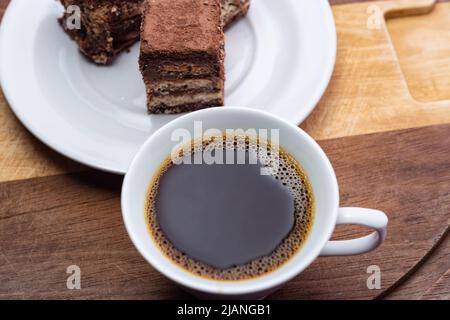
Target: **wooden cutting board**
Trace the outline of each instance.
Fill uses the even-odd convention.
[[[447,31],[449,3],[435,4],[429,0],[399,0],[395,1],[359,2],[333,6],[338,32],[338,52],[336,69],[328,90],[319,105],[302,127],[319,140],[335,167],[340,185],[342,205],[366,206],[385,210],[390,218],[389,234],[385,244],[373,253],[356,257],[318,259],[313,265],[272,298],[282,298],[349,298],[366,299],[386,296],[423,264],[448,232],[450,223],[450,104],[447,97],[450,91],[448,66],[440,61],[450,54],[450,40]],[[122,178],[90,170],[58,155],[33,138],[16,120],[0,95],[0,259],[0,298],[139,298],[184,298],[189,297],[148,265],[132,246],[122,223],[119,202]],[[66,289],[66,268],[73,264],[81,266],[82,290],[72,291]],[[449,277],[444,260],[443,274],[420,295],[427,299],[443,293]],[[371,265],[380,266],[382,274],[382,290],[369,290],[366,285],[367,269]],[[335,238],[346,238],[365,234],[366,230],[347,227],[336,230]],[[384,18],[372,20],[374,13],[389,17],[387,24]],[[432,33],[426,20],[433,16]],[[8,1],[0,0],[0,11]],[[333,4],[350,2],[342,0],[333,0]],[[420,12],[420,16],[403,17]]]
[[[338,33],[338,47],[337,62],[333,78],[327,91],[318,107],[301,127],[318,139],[324,139],[438,124],[450,122],[450,100],[430,101],[440,97],[435,90],[428,90],[434,82],[443,84],[441,91],[450,92],[449,72],[450,68],[448,62],[442,70],[442,57],[448,57],[450,52],[450,38],[448,32],[441,32],[450,28],[450,21],[445,13],[450,8],[448,3],[435,5],[435,0],[402,0],[398,1],[381,1],[357,3],[333,7]],[[424,36],[423,26],[413,19],[398,18],[392,21],[391,31],[382,15],[390,17],[401,17],[419,13],[425,14],[433,12],[432,17],[425,17],[425,22],[435,18],[434,24],[440,26],[440,31],[431,28],[430,36]],[[407,71],[408,79],[416,79],[413,89],[423,86],[428,88],[422,92],[423,101],[419,102],[412,97],[403,70]],[[427,68],[413,68],[425,64]],[[433,56],[426,51],[435,50]],[[439,61],[435,55],[440,55]],[[415,55],[410,53],[419,52]]]
[[[79,174],[61,175],[10,182],[0,184],[0,245],[0,298],[12,297],[29,298],[150,298],[183,298],[188,296],[149,266],[133,247],[127,235],[122,221],[119,202],[121,178],[92,171]],[[388,290],[412,270],[448,230],[450,203],[450,164],[448,160],[448,151],[450,144],[450,125],[429,127],[320,141],[336,169],[341,190],[341,204],[372,207],[386,211],[390,218],[389,234],[384,245],[371,254],[342,258],[321,258],[272,298],[304,298],[308,299],[353,298],[361,299],[374,298]],[[66,268],[74,264],[80,266],[82,273],[82,290],[72,291],[66,289]],[[367,290],[367,266],[378,265],[382,272],[382,290]],[[342,228],[336,234],[336,238],[346,238],[361,235],[365,230]]]

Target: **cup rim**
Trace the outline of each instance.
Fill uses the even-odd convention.
[[[254,293],[275,288],[287,282],[299,274],[309,266],[319,255],[328,240],[330,239],[336,225],[339,203],[339,189],[335,172],[328,158],[325,153],[315,140],[304,131],[298,127],[276,116],[264,111],[242,107],[217,107],[196,111],[182,116],[170,122],[159,129],[145,141],[135,156],[128,169],[123,182],[121,196],[121,203],[122,215],[127,232],[134,245],[138,251],[150,265],[163,275],[183,287],[209,294],[230,295],[238,295]],[[257,280],[263,279],[265,275],[248,280],[226,281],[214,280],[200,277],[196,277],[196,281],[187,277],[181,277],[163,268],[162,264],[153,259],[140,245],[136,235],[132,230],[131,223],[128,219],[132,219],[133,212],[129,212],[128,195],[130,189],[133,182],[130,177],[130,173],[134,170],[138,161],[149,147],[169,128],[179,123],[187,121],[200,115],[207,116],[211,114],[219,115],[224,112],[237,112],[249,116],[261,116],[269,118],[295,130],[300,135],[307,140],[311,148],[319,155],[331,178],[331,186],[334,191],[332,198],[335,209],[330,218],[330,222],[326,227],[322,241],[310,245],[312,251],[299,267],[294,268],[289,272],[282,273],[275,279],[267,283],[263,283]],[[222,283],[232,283],[236,285],[223,288],[218,293],[217,285]],[[165,258],[164,254],[157,248],[162,259]],[[304,249],[300,249],[292,258],[298,255]]]

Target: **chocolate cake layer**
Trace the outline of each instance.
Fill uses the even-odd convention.
[[[175,114],[187,112],[191,112],[203,109],[210,108],[211,104],[219,107],[222,101],[219,97],[217,100],[210,100],[207,102],[205,102],[200,99],[190,104],[186,103],[182,105],[174,107],[175,106],[169,106],[163,103],[153,106],[151,113],[156,114]]]
[[[151,80],[166,79],[166,80],[185,79],[201,79],[207,77],[221,77],[222,69],[216,64],[210,62],[215,60],[212,57],[204,63],[194,62],[193,63],[187,62],[174,62],[166,60],[162,60],[158,59],[157,55],[149,54],[150,55],[143,56],[140,63],[146,66],[142,71],[144,78]]]
[[[141,13],[144,0],[60,0],[64,7],[67,8],[72,5],[78,6],[81,11],[81,29],[70,30],[67,26],[66,21],[71,18],[71,14],[67,13],[60,18],[60,22],[64,29],[74,41],[76,41],[81,51],[94,62],[100,64],[110,64],[118,54],[127,49],[140,39]],[[229,27],[232,23],[247,13],[250,4],[250,0],[221,0],[221,18],[225,29]]]
[[[148,110],[152,113],[176,113],[214,106],[223,105],[224,71],[224,36],[221,21],[221,9],[219,0],[146,0],[144,7],[144,19],[141,30],[141,41],[140,68],[147,90]]]

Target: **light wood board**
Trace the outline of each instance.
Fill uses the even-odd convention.
[[[324,139],[423,126],[450,122],[450,101],[446,100],[431,102],[417,102],[411,95],[397,56],[396,50],[409,49],[402,46],[394,48],[385,20],[381,18],[379,29],[371,29],[366,25],[377,9],[391,17],[435,11],[447,11],[450,4],[446,3],[438,4],[434,8],[434,1],[429,0],[379,1],[336,6],[333,9],[338,31],[338,50],[336,68],[328,90],[317,108],[301,127],[318,139]],[[435,43],[435,38],[423,37],[414,40],[425,48]],[[448,81],[448,75],[435,72],[432,76],[439,77],[435,81]],[[424,58],[417,54],[408,63],[422,63]],[[441,25],[449,22],[444,15],[436,15],[441,19]],[[450,46],[450,41],[442,45],[444,53]],[[398,29],[394,27],[396,36],[401,38],[404,34],[399,34]],[[416,26],[411,23],[408,29],[414,30]],[[421,74],[422,78],[428,76]],[[422,33],[416,33],[419,37]],[[430,91],[430,95],[435,93]]]

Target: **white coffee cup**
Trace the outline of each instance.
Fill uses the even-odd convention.
[[[185,115],[171,122],[154,133],[144,144],[133,161],[124,180],[122,192],[122,209],[125,226],[136,248],[154,268],[198,297],[205,298],[234,298],[257,299],[262,298],[275,291],[304,270],[319,256],[335,256],[363,254],[376,248],[385,240],[388,218],[384,213],[376,210],[357,208],[339,208],[339,191],[335,173],[325,153],[312,138],[298,127],[265,112],[245,108],[224,107],[203,110]],[[286,263],[272,273],[249,280],[239,281],[217,281],[199,277],[181,268],[164,255],[153,240],[148,229],[145,216],[145,202],[148,188],[152,178],[162,163],[180,142],[171,140],[172,133],[177,129],[188,129],[194,138],[200,138],[194,135],[194,121],[202,121],[203,131],[212,128],[224,131],[228,129],[279,129],[280,145],[286,150],[302,165],[311,183],[316,205],[314,222],[309,236],[302,248]],[[329,241],[336,224],[353,224],[366,226],[375,230],[372,234],[361,238],[342,241]]]

